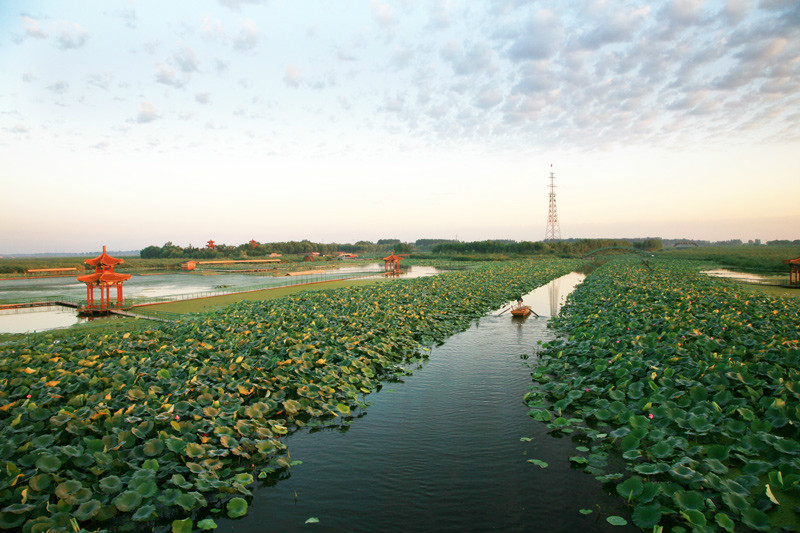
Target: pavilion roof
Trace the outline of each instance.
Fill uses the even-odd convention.
[[[786,264],[800,265],[800,257],[796,257],[798,258],[782,260],[784,261],[782,262]]]
[[[85,263],[95,267],[100,266],[113,266],[124,262],[124,260],[120,258],[115,258],[109,255],[106,251],[106,247],[104,244],[102,253],[98,256],[94,258],[85,260]]]
[[[403,258],[401,256],[395,255],[393,252],[390,256],[386,257],[383,258],[384,261],[399,261]]]
[[[77,277],[77,280],[89,284],[103,284],[101,283],[109,284],[121,282],[130,279],[133,275],[111,272],[98,272]]]

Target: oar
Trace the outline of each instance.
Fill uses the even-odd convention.
[[[512,308],[514,306],[510,306],[497,315],[498,316],[502,315],[504,313]]]

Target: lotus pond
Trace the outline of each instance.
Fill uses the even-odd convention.
[[[554,260],[535,263],[498,264],[470,271],[290,297],[265,302],[242,302],[218,312],[192,316],[175,325],[116,336],[62,335],[57,339],[44,334],[19,343],[4,343],[0,357],[0,450],[6,461],[0,473],[0,528],[34,532],[92,530],[136,522],[148,529],[158,520],[177,532],[213,527],[213,516],[198,518],[213,509],[232,519],[246,514],[252,485],[292,466],[284,437],[298,428],[336,426],[365,407],[364,396],[376,390],[382,379],[405,376],[409,362],[421,359],[425,349],[468,327],[482,315],[572,269],[570,261]]]
[[[742,292],[734,282],[702,276],[692,264],[675,261],[656,261],[646,264],[636,259],[623,259],[604,265],[576,290],[560,317],[551,322],[563,338],[547,343],[538,353],[539,366],[533,375],[536,385],[526,397],[533,416],[554,431],[575,430],[587,440],[584,455],[573,460],[591,474],[612,486],[631,505],[633,522],[644,529],[682,531],[798,530],[798,488],[800,484],[800,402],[800,301]],[[606,472],[605,465],[609,454],[621,454],[628,464],[626,473]]]

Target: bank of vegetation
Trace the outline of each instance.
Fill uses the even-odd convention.
[[[407,373],[406,364],[424,355],[425,348],[467,327],[476,319],[521,294],[571,270],[573,261],[552,260],[495,264],[468,271],[313,293],[303,293],[269,301],[241,302],[219,311],[196,315],[166,327],[113,335],[39,335],[4,344],[0,359],[0,451],[6,462],[0,473],[0,528],[29,531],[97,530],[111,523],[137,522],[144,527],[158,523],[179,531],[215,527],[209,509],[219,509],[231,518],[246,514],[251,484],[292,465],[282,438],[296,427],[344,424],[355,409],[364,408],[362,396],[376,390],[381,379]]]
[[[695,531],[738,531],[744,527],[762,531],[800,530],[796,511],[800,495],[800,301],[742,292],[734,282],[700,275],[693,263],[658,258],[646,264],[633,258],[612,261],[595,271],[574,293],[552,325],[563,337],[539,350],[533,390],[527,397],[532,416],[550,425],[553,430],[577,429],[587,444],[571,461],[608,483],[631,505],[635,525],[656,531],[685,528]],[[605,473],[610,453],[621,454],[628,464],[626,473]]]
[[[668,250],[668,254],[677,258],[701,261],[723,268],[745,272],[769,274],[780,273],[788,273],[788,267],[782,260],[800,257],[800,244],[782,244],[703,247],[697,247]]]

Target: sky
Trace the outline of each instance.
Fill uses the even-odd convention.
[[[544,240],[548,215],[550,172],[554,174],[560,232],[563,238],[665,237],[711,240],[800,239],[800,3],[795,0],[552,1],[506,0],[301,0],[40,1],[3,0],[0,4],[0,254],[140,249],[148,245],[263,242],[310,239],[319,242],[423,238]]]

